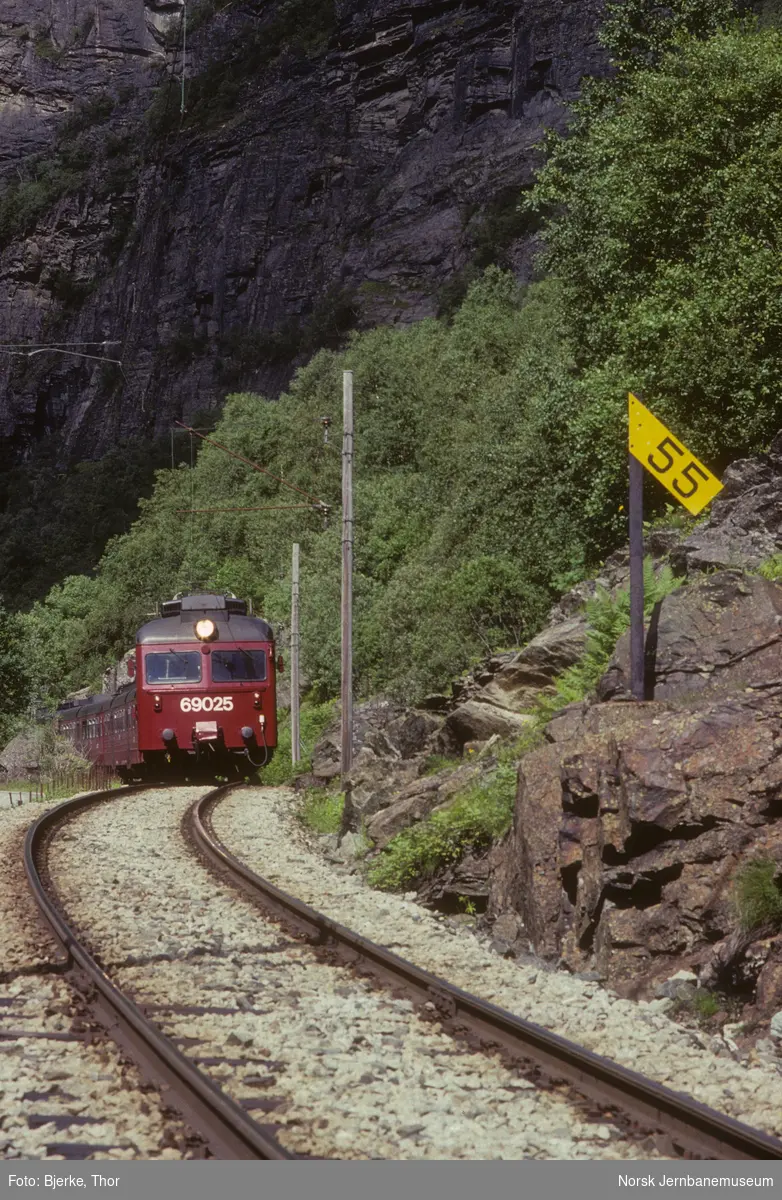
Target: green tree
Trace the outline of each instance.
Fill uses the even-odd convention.
[[[24,631],[20,618],[8,612],[0,599],[0,748],[13,735],[19,722],[25,715],[31,699],[31,687],[32,667],[28,650],[25,644]]]
[[[605,19],[600,31],[600,40],[621,72],[655,65],[663,54],[679,41],[689,37],[704,39],[713,35],[741,14],[749,10],[751,5],[740,0],[674,0],[664,5],[647,0],[621,0],[606,5]]]
[[[585,534],[595,548],[608,546],[620,531],[615,517],[624,475],[624,417],[627,389],[643,389],[658,413],[717,471],[734,456],[759,449],[782,424],[782,359],[779,354],[782,325],[778,232],[782,218],[782,33],[732,28],[703,41],[686,37],[652,69],[638,70],[621,84],[621,99],[585,104],[570,135],[554,146],[533,193],[532,203],[547,211],[546,263],[561,282],[564,326],[580,369],[577,407],[567,419],[571,478],[584,506]]]

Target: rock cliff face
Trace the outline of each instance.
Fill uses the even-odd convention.
[[[468,896],[479,909],[488,900],[485,922],[500,952],[523,957],[531,953],[573,971],[595,973],[626,994],[656,996],[668,1004],[697,1002],[710,989],[748,1024],[763,1028],[782,1001],[782,584],[751,571],[782,547],[782,442],[778,436],[767,454],[734,463],[726,473],[725,493],[702,524],[684,538],[672,528],[650,531],[647,552],[674,560],[689,581],[658,604],[647,627],[648,699],[641,704],[628,699],[628,638],[621,638],[593,699],[564,708],[538,736],[543,742],[520,759],[512,830],[487,853],[471,853],[417,879],[421,899],[455,912]],[[524,729],[530,706],[582,654],[586,637],[584,602],[599,586],[612,593],[627,585],[628,553],[622,548],[604,564],[599,578],[579,584],[552,609],[548,626],[522,650],[495,655],[451,687],[451,694],[428,697],[420,713],[380,705],[361,714],[342,834],[335,849],[348,858],[357,830],[381,853],[396,834],[451,806],[458,794],[490,785],[500,739]],[[337,723],[317,749],[307,785],[333,781],[339,773],[339,729]],[[764,898],[753,918],[737,905],[737,891],[748,870]],[[703,565],[730,568],[703,573]]]
[[[336,338],[351,324],[414,320],[435,311],[437,290],[472,258],[476,242],[496,242],[521,276],[530,271],[530,232],[519,228],[513,210],[518,189],[530,180],[542,128],[560,123],[584,76],[605,69],[595,35],[603,0],[339,0],[317,47],[285,52],[279,5],[272,0],[192,5],[188,57],[188,113],[179,118],[182,0],[3,0],[0,65],[1,166],[7,186],[42,178],[31,157],[64,146],[66,159],[48,182],[53,202],[7,244],[0,255],[0,316],[4,340],[114,341],[123,368],[50,354],[0,364],[0,432],[23,452],[36,440],[56,432],[66,455],[96,455],[116,436],[165,430],[172,418],[215,406],[228,391],[251,387],[272,394],[284,384],[298,355]],[[74,161],[73,118],[82,143]],[[70,146],[61,129],[71,116]]]
[[[780,718],[782,643],[782,586],[762,579],[727,570],[690,585],[661,602],[653,699],[643,704],[612,699],[600,704],[570,706],[546,728],[548,744],[521,761],[513,831],[495,852],[489,902],[494,916],[518,915],[517,935],[546,957],[564,960],[573,970],[598,969],[627,990],[648,989],[684,963],[705,983],[764,993],[763,970],[777,978],[781,943],[761,928],[738,936],[733,891],[738,867],[753,860],[782,862],[782,722]],[[604,696],[621,695],[626,653],[622,644],[602,686]]]

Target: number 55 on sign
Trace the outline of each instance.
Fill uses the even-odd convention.
[[[722,489],[722,484],[631,392],[629,398],[629,451],[692,515],[697,515]]]

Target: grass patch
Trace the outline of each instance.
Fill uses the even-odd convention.
[[[765,926],[782,927],[782,892],[775,882],[777,864],[773,859],[759,858],[743,864],[737,872],[734,887],[734,897],[740,925],[742,929],[749,931]]]
[[[448,809],[432,814],[427,820],[401,832],[385,847],[380,856],[369,868],[368,879],[372,885],[383,890],[398,890],[431,876],[438,868],[460,860],[465,854],[486,849],[510,827],[515,797],[515,771],[509,766],[494,772],[491,778],[459,795]]]
[[[468,853],[484,851],[510,828],[515,803],[518,761],[540,742],[539,729],[531,727],[521,738],[504,746],[498,754],[498,763],[492,772],[457,795],[449,807],[433,814],[426,820],[403,831],[390,841],[367,871],[370,884],[383,890],[400,890],[429,877],[439,868],[458,861]]]
[[[319,704],[304,701],[301,706],[300,715],[300,736],[301,758],[295,769],[291,761],[291,735],[290,712],[284,716],[278,725],[278,746],[272,763],[261,771],[261,778],[264,786],[275,786],[287,784],[300,775],[308,773],[311,769],[311,760],[314,747],[334,717],[335,709],[335,700]]]
[[[425,759],[422,775],[427,776],[431,776],[447,769],[453,769],[461,765],[460,760],[441,755],[434,754],[429,756]]]
[[[718,997],[714,994],[705,990],[696,990],[689,1005],[695,1014],[702,1020],[707,1020],[719,1012],[722,1006]]]
[[[345,800],[344,793],[330,793],[317,789],[306,791],[302,806],[299,813],[299,818],[306,827],[319,834],[336,834],[340,831]]]

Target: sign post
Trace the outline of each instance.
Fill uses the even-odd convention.
[[[631,453],[629,459],[629,533],[630,555],[630,623],[631,691],[634,699],[642,701],[645,697],[645,681],[644,666],[645,650],[644,643],[643,506],[643,466]]]
[[[299,590],[300,556],[300,545],[294,542],[292,553],[291,627],[291,751],[292,765],[296,766],[300,759],[300,667]]]
[[[341,771],[344,776],[352,767],[353,704],[352,671],[352,585],[353,561],[353,371],[344,371],[343,376],[343,439],[342,462],[342,502],[343,510],[342,533],[342,577],[341,632],[342,651],[341,666]]]
[[[631,656],[631,689],[634,699],[645,699],[644,661],[643,528],[643,469],[656,477],[692,515],[697,515],[722,489],[723,485],[641,402],[633,393],[629,393],[628,401],[629,461],[629,507],[631,614],[630,642]]]

